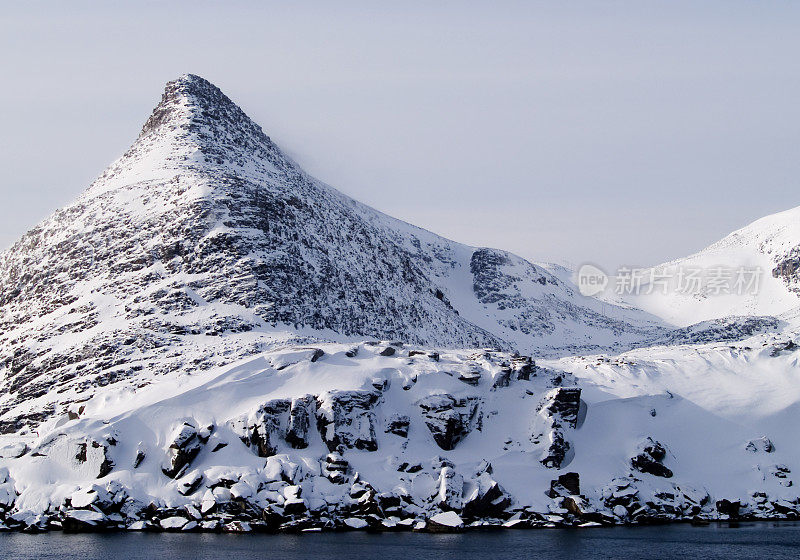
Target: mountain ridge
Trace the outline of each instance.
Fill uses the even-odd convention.
[[[0,256],[0,422],[10,431],[54,413],[53,387],[98,386],[138,377],[140,372],[186,372],[222,365],[296,338],[334,340],[366,337],[448,347],[495,347],[525,351],[559,352],[564,348],[605,348],[638,341],[659,328],[655,320],[628,310],[601,306],[538,266],[501,250],[469,247],[396,220],[355,201],[306,174],[220,90],[202,78],[190,74],[170,82],[135,143],[71,204],[53,214]]]

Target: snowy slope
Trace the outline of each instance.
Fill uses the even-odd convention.
[[[783,495],[797,497],[797,490],[785,480],[764,474],[776,465],[784,465],[791,473],[800,468],[800,451],[795,430],[800,409],[800,364],[796,329],[756,335],[735,344],[725,343],[650,347],[612,355],[581,356],[541,361],[542,366],[569,372],[577,377],[584,388],[583,397],[596,412],[586,420],[593,430],[576,439],[576,448],[583,442],[591,447],[585,465],[571,465],[582,472],[595,466],[616,447],[605,439],[598,443],[598,432],[612,430],[615,438],[625,441],[642,434],[643,430],[668,446],[674,455],[675,471],[691,472],[693,479],[720,495],[743,497],[758,491],[760,485],[770,483],[788,488]],[[739,442],[767,436],[775,448],[769,453],[747,453]],[[620,416],[626,409],[632,416]]]
[[[556,352],[606,348],[636,342],[654,331],[656,322],[642,313],[599,305],[540,267],[503,251],[464,246],[389,217],[350,199],[304,173],[220,90],[201,78],[189,74],[170,83],[135,143],[74,202],[33,229],[0,256],[0,431],[11,432],[51,416],[64,402],[59,395],[74,388],[87,390],[152,373],[192,372],[226,364],[292,340],[349,340],[368,337],[450,347],[485,347]]]
[[[626,298],[631,304],[662,318],[671,324],[685,326],[702,321],[730,316],[775,316],[796,308],[800,303],[798,296],[798,270],[800,266],[800,207],[762,218],[735,232],[696,254],[658,266],[644,272],[641,294]],[[693,269],[700,270],[705,279],[699,292],[682,293],[677,287],[678,273],[682,268],[686,274]],[[739,270],[760,272],[756,289],[733,289]],[[707,280],[721,268],[730,287],[730,293],[716,293]],[[657,276],[665,273],[671,280],[665,295],[660,287],[647,294],[648,280],[654,272]],[[742,279],[748,284],[753,276],[745,274]]]
[[[40,426],[39,433],[6,437],[1,452],[7,472],[0,472],[0,521],[13,528],[178,528],[233,531],[320,528],[408,529],[419,522],[434,529],[447,511],[454,523],[488,523],[519,527],[742,516],[781,518],[796,515],[800,505],[792,478],[800,463],[800,446],[794,434],[800,379],[796,352],[782,337],[760,335],[739,348],[717,345],[637,350],[615,357],[595,356],[544,361],[539,364],[501,352],[451,352],[436,354],[419,347],[379,344],[331,344],[277,349],[237,363],[192,376],[178,376],[143,389],[123,383],[105,388]]]

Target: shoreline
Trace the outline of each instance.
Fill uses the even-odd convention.
[[[176,528],[164,527],[155,520],[151,520],[137,527],[112,524],[63,524],[70,518],[66,517],[59,521],[53,520],[45,526],[28,525],[6,526],[0,527],[0,534],[20,533],[35,534],[63,533],[68,534],[98,533],[109,534],[161,533],[180,534],[269,534],[273,535],[319,533],[367,533],[371,534],[398,533],[453,534],[514,531],[530,531],[552,529],[602,529],[686,525],[700,528],[725,526],[731,528],[751,524],[787,524],[800,523],[800,517],[745,517],[733,519],[712,518],[670,519],[653,518],[637,522],[617,523],[589,521],[578,518],[558,522],[522,519],[507,521],[498,520],[476,521],[460,526],[449,526],[431,522],[431,518],[414,520],[414,524],[388,526],[376,523],[374,519],[350,518],[363,520],[367,524],[359,527],[347,525],[344,520],[322,522],[306,518],[288,521],[278,526],[271,526],[262,521],[250,520],[230,520],[226,523],[220,523],[212,528],[204,527],[199,524],[186,528]]]

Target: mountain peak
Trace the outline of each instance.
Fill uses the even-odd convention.
[[[140,138],[159,133],[164,128],[184,127],[189,129],[198,128],[191,125],[204,126],[212,130],[221,128],[226,129],[243,126],[249,133],[264,134],[260,127],[251,121],[249,117],[229,98],[216,86],[202,77],[192,74],[185,74],[167,83],[161,100],[141,130]]]
[[[86,192],[93,196],[143,180],[164,179],[189,170],[261,177],[276,173],[286,173],[292,171],[292,165],[265,133],[242,109],[211,82],[195,74],[186,74],[167,82],[160,100],[145,123],[137,139],[121,158],[112,164]]]

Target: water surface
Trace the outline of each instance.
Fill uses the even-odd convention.
[[[494,558],[521,559],[545,558],[549,560],[572,558],[591,559],[626,558],[691,560],[696,559],[795,559],[800,557],[800,523],[741,523],[737,527],[724,524],[701,527],[686,525],[581,529],[514,530],[449,534],[383,533],[308,533],[299,535],[124,533],[100,534],[65,534],[56,532],[43,534],[0,533],[0,558],[78,560],[134,559],[197,560],[221,558],[235,560],[274,558],[285,560],[364,558],[383,560],[453,559],[466,560]]]

